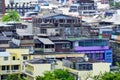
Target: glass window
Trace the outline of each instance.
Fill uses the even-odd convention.
[[[9,68],[11,67],[7,66],[7,70],[11,69]]]
[[[92,64],[79,64],[79,70],[92,70]]]
[[[70,44],[66,44],[66,47],[69,48],[70,48]]]
[[[46,34],[47,32],[47,30],[45,29],[41,29],[41,34]]]
[[[27,56],[23,56],[23,60],[27,60]]]
[[[13,65],[12,68],[12,70],[19,70],[19,65]]]
[[[5,70],[5,66],[2,66],[2,70]]]
[[[101,53],[97,53],[96,55],[96,59],[102,59],[103,58],[103,54]]]
[[[65,44],[62,44],[62,45],[63,50],[66,46]]]
[[[64,49],[65,48],[70,48],[70,44],[68,43],[64,44],[62,44],[62,48]]]
[[[8,57],[4,57],[4,61],[7,61],[8,59]]]
[[[93,54],[89,53],[87,54],[86,54],[88,58],[92,59],[93,58]]]
[[[84,46],[84,41],[80,41],[79,44],[79,46]]]
[[[65,28],[65,33],[66,35],[70,35],[71,33],[71,32],[70,28]]]
[[[15,56],[13,56],[13,60],[15,60]]]
[[[1,80],[6,80],[8,77],[8,75],[1,75]]]

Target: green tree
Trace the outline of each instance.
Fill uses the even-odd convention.
[[[6,11],[8,12],[4,14],[2,18],[2,22],[17,21],[20,21],[20,17],[18,12],[17,11],[13,11],[9,10],[10,11]]]
[[[10,74],[7,78],[7,80],[27,80],[23,78],[21,78],[19,74]]]
[[[75,80],[75,76],[74,78],[71,74],[70,76],[70,73],[66,70],[57,69],[53,71],[52,72],[48,71],[44,73],[44,76],[38,76],[37,75],[36,80]]]

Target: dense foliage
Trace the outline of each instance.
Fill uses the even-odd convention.
[[[44,73],[44,76],[38,76],[37,75],[36,80],[75,80],[75,78],[71,75],[70,74],[67,70],[64,70],[59,69],[52,71],[53,72],[48,71]]]
[[[110,7],[113,8],[120,8],[120,2],[110,2]]]
[[[2,22],[17,21],[20,21],[20,17],[18,12],[17,11],[13,11],[9,10],[10,11],[6,11],[8,12],[4,14],[2,18]]]
[[[19,74],[10,74],[7,78],[7,80],[27,80],[23,78],[21,78]]]

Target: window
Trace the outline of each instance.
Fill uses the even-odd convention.
[[[1,80],[5,80],[9,77],[7,75],[1,75]]]
[[[78,64],[79,66],[79,70],[92,70],[92,64]]]
[[[12,68],[12,70],[19,70],[19,65],[13,65]]]
[[[5,70],[5,66],[2,66],[2,70]]]
[[[96,55],[96,59],[102,59],[103,58],[103,54],[101,53],[97,53]]]
[[[11,67],[7,66],[7,70],[11,69],[9,68]]]
[[[15,56],[13,56],[13,60],[15,60]]]
[[[66,44],[66,47],[69,48],[70,48],[70,44]]]
[[[9,70],[11,68],[8,66],[2,66],[2,70]]]
[[[23,60],[27,60],[27,56],[23,56]]]
[[[46,34],[47,32],[47,30],[45,29],[41,29],[41,31],[39,31],[43,34]]]
[[[70,44],[68,43],[64,44],[62,44],[62,48],[64,49],[65,48],[70,48]]]
[[[86,54],[88,58],[92,59],[93,58],[93,54],[89,53],[87,54]]]
[[[65,28],[65,33],[66,35],[70,35],[71,33],[71,32],[70,28]]]
[[[8,57],[4,57],[4,61],[7,61],[8,59]]]
[[[65,48],[65,44],[62,44],[62,48],[64,49]]]

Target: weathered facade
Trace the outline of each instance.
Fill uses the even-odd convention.
[[[59,36],[64,38],[69,37],[75,37],[83,35],[81,33],[81,28],[80,30],[81,26],[81,19],[79,18],[66,15],[60,14],[53,14],[49,16],[38,17],[38,16],[33,18],[33,28],[34,26],[33,30],[35,31],[33,31],[35,35],[38,34],[44,34],[48,36]]]

